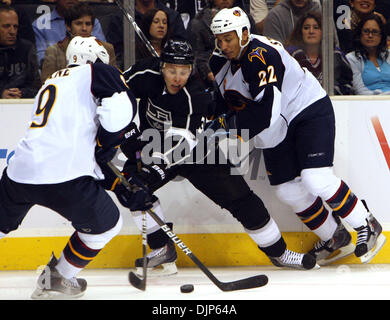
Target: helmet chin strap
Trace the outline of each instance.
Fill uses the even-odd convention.
[[[237,57],[236,58],[237,60],[240,59],[241,56],[244,50],[248,45],[250,41],[249,36],[248,37],[246,44],[242,45],[241,43],[242,41],[240,38],[239,45],[240,43],[240,48],[241,48],[239,53]]]

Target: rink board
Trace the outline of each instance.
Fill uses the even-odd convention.
[[[385,97],[354,97],[333,98],[335,108],[337,129],[336,142],[335,169],[336,174],[347,182],[358,196],[366,200],[371,210],[383,225],[386,231],[390,231],[390,218],[387,200],[390,188],[390,100]],[[198,191],[187,181],[178,179],[158,191],[168,221],[174,221],[175,231],[180,237],[204,263],[211,266],[250,265],[268,265],[269,261],[244,232],[240,224],[226,211],[219,208]],[[0,242],[0,270],[31,270],[42,264],[46,264],[52,251],[59,255],[73,231],[69,222],[48,209],[37,206],[32,209],[19,228]],[[245,177],[251,187],[263,200],[270,213],[278,224],[290,249],[304,251],[310,249],[316,239],[289,208],[279,202],[268,182],[265,172],[261,151],[256,149]],[[107,268],[132,267],[134,259],[141,255],[141,243],[139,234],[127,210],[121,207],[121,212],[124,219],[124,226],[120,234],[109,243],[88,268]],[[31,114],[31,100],[23,101],[0,100],[0,170],[4,168],[12,155],[18,140],[23,136]],[[387,243],[372,263],[390,263],[390,245]],[[178,266],[193,266],[192,262],[179,251]],[[357,258],[346,258],[338,263],[358,263]],[[118,167],[124,162],[120,154],[115,161]]]

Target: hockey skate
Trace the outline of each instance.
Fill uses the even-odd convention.
[[[366,220],[368,225],[355,229],[357,232],[357,242],[355,250],[355,255],[360,258],[362,263],[366,263],[370,262],[383,246],[386,241],[386,237],[382,233],[382,227],[372,214],[370,213],[368,218]]]
[[[66,279],[59,274],[55,267],[57,264],[57,260],[53,253],[51,259],[51,260],[42,272],[38,279],[37,283],[37,287],[30,298],[35,299],[73,299],[81,297],[85,292],[87,285],[87,283],[85,279],[76,278]]]
[[[269,257],[271,261],[275,266],[280,267],[285,267],[303,270],[309,270],[315,267],[319,267],[316,263],[316,259],[312,255],[308,254],[299,253],[286,249],[284,253],[279,257]]]
[[[147,275],[150,277],[167,276],[172,275],[177,273],[177,268],[175,262],[177,258],[177,254],[174,243],[170,239],[167,244],[160,248],[154,250],[150,252],[147,256]],[[143,263],[143,258],[139,258],[135,260],[136,274],[142,277]]]
[[[335,219],[338,225],[331,239],[327,241],[320,240],[316,242],[313,249],[309,251],[308,255],[309,254],[316,258],[317,262],[320,266],[329,264],[344,257],[348,256],[354,253],[355,247],[351,242],[351,235],[344,226],[339,218],[335,215]]]

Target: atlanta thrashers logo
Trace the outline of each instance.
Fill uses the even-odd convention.
[[[239,10],[235,10],[233,13],[233,15],[237,16],[238,17],[242,16],[241,15],[241,12]]]
[[[262,63],[266,65],[266,63],[265,59],[263,55],[263,52],[267,52],[267,50],[261,47],[258,47],[254,49],[248,54],[248,58],[250,62],[252,62],[254,58],[258,58]]]

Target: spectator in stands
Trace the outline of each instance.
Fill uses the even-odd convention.
[[[142,19],[140,27],[143,32],[148,39],[155,50],[160,57],[160,55],[163,47],[170,36],[170,26],[168,16],[165,11],[155,8],[147,12],[146,12]],[[136,61],[153,56],[149,50],[144,43],[138,36],[136,39]]]
[[[259,34],[263,34],[264,27],[264,23],[265,19],[268,14],[268,7],[267,0],[251,0],[250,3],[250,13],[254,19],[255,20],[257,29]],[[282,0],[276,0],[274,4],[274,6],[275,6]]]
[[[187,40],[187,33],[182,20],[178,12],[169,8],[164,5],[162,1],[158,0],[135,0],[135,20],[137,25],[141,25],[142,18],[144,14],[150,10],[155,8],[160,9],[166,12],[170,23],[170,28],[172,37],[183,40]],[[125,69],[129,67],[123,65],[123,15],[120,11],[118,14],[112,16],[111,22],[110,22],[106,36],[107,36],[107,41],[113,44],[117,55],[117,59],[120,63],[121,68]]]
[[[17,38],[18,28],[19,25],[17,12],[11,6],[0,4],[0,88],[1,98],[6,99],[33,98],[40,87],[39,74],[36,59],[36,54],[34,44],[26,40]]]
[[[214,16],[220,9],[233,7],[235,2],[234,0],[210,0],[207,6],[196,15],[194,19],[191,20],[188,28],[189,40],[193,48],[195,57],[195,64],[200,76],[206,87],[210,87],[215,79],[208,64],[210,56],[215,48],[215,39],[209,27]],[[251,34],[257,34],[255,22],[251,16],[247,12],[251,25]]]
[[[286,50],[299,62],[301,66],[307,68],[318,79],[321,84],[323,83],[322,45],[322,14],[318,11],[310,11],[302,16],[297,22],[295,27],[286,44]],[[335,48],[334,53],[334,81],[335,85],[334,90],[335,94],[340,95],[348,95],[353,94],[352,85],[352,71],[348,62],[339,48]]]
[[[34,21],[32,25],[35,35],[36,46],[39,66],[41,67],[46,49],[50,46],[65,38],[66,34],[66,29],[64,17],[68,9],[78,3],[78,0],[57,0],[55,8],[51,13],[43,15]],[[91,34],[101,41],[106,41],[105,37],[98,19],[96,19]]]
[[[161,0],[161,2],[169,8],[174,10],[180,13],[180,15],[183,21],[184,27],[187,29],[189,23],[191,19],[193,19],[197,13],[205,7],[208,1],[209,0]]]
[[[137,22],[141,21],[143,15],[150,10],[156,8],[163,10],[167,13],[169,20],[171,24],[172,33],[172,37],[185,40],[187,39],[187,34],[182,20],[180,15],[177,11],[168,8],[164,5],[158,0],[135,0],[135,19]]]
[[[354,30],[361,20],[361,19],[370,15],[373,13],[378,15],[382,19],[383,23],[386,23],[386,20],[383,15],[375,10],[376,4],[376,0],[348,0],[344,5],[348,4],[350,8],[350,12],[345,14],[345,18],[340,20],[336,23],[338,37],[340,42],[340,46],[344,53],[347,53],[353,50],[353,44]]]
[[[292,32],[297,21],[300,17],[309,11],[320,11],[321,9],[319,3],[313,0],[282,0],[279,4],[270,10],[264,22],[264,35],[279,41],[283,43],[287,40]]]
[[[185,27],[187,30],[190,20],[192,19],[203,9],[208,5],[209,0],[160,0],[163,4],[172,9],[180,13],[182,19]],[[234,6],[239,6],[245,11],[249,12],[249,0],[234,0]],[[281,0],[276,0],[279,1]]]
[[[19,19],[18,38],[22,38],[34,43],[35,43],[35,36],[32,28],[30,16],[27,13],[22,6],[18,6],[14,8],[17,13]],[[1,3],[9,5],[12,5],[13,0],[0,0],[0,4]]]
[[[95,18],[92,7],[89,6],[88,3],[81,2],[68,9],[64,18],[67,31],[65,38],[53,45],[47,48],[43,61],[41,75],[42,83],[52,74],[56,71],[65,68],[67,64],[66,61],[66,50],[71,39],[75,36],[90,37],[92,32]],[[113,46],[109,43],[102,41],[103,46],[105,47],[110,57],[110,65],[116,66],[116,60]]]
[[[372,14],[361,19],[355,30],[353,42],[354,47],[354,51],[347,54],[347,58],[350,63],[353,73],[353,86],[356,94],[365,95],[390,94],[390,52],[385,41],[387,37],[383,21],[377,14]]]

